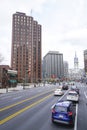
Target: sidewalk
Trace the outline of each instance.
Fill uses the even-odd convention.
[[[19,85],[16,87],[12,87],[7,89],[5,88],[0,89],[0,94],[6,93],[6,91],[10,92],[15,91],[17,91],[25,89],[33,88],[34,86],[35,85],[25,86],[24,87],[20,85],[19,87]]]
[[[34,84],[32,84],[28,86],[17,85],[17,87],[12,87],[7,89],[5,88],[1,88],[0,90],[0,94],[6,93],[9,92],[17,91],[25,89],[27,89],[35,87]],[[37,87],[43,86],[43,84],[36,84],[36,88]]]

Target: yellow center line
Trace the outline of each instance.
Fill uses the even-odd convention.
[[[27,110],[42,102],[54,94],[51,94],[41,99],[36,102],[35,102],[32,104],[22,109],[11,115],[5,118],[0,121],[0,125],[1,125],[15,117]]]
[[[47,93],[46,91],[46,93],[42,93],[32,97],[21,101],[11,105],[7,106],[3,108],[0,108],[0,112],[6,110],[15,106],[23,103],[30,100],[40,96]],[[51,90],[52,91],[47,91],[49,92],[53,91]]]

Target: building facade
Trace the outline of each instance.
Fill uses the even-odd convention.
[[[82,78],[84,74],[84,70],[82,69],[78,69],[78,71],[75,71],[75,69],[69,69],[69,79],[72,80],[77,80],[77,81],[82,79],[80,78]]]
[[[43,61],[43,65],[44,69],[42,70],[44,70],[43,75],[44,73],[43,77],[46,78],[54,78],[58,79],[63,78],[64,74],[64,70],[63,59],[63,54],[62,54],[57,51],[50,51],[44,56]]]
[[[36,82],[41,80],[41,52],[42,54],[41,47],[41,31],[42,29],[40,24],[37,24],[39,23],[32,18],[34,17],[28,16],[25,13],[17,12],[14,14],[13,14],[12,31],[12,46],[11,61],[11,65],[12,69],[17,70],[18,72],[18,80],[21,82],[26,80],[26,82]]]
[[[10,68],[9,65],[0,65],[0,83],[2,83],[3,71],[3,69],[9,69]]]
[[[1,82],[0,87],[3,87],[2,85],[3,79],[3,69],[9,69],[10,68],[9,65],[0,65],[0,84]],[[4,76],[4,78],[4,83],[6,80]],[[7,86],[4,86],[4,88],[5,87]]]
[[[87,50],[84,50],[84,69],[86,76],[87,74]]]

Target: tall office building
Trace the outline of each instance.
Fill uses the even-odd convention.
[[[12,46],[11,61],[11,65],[12,69],[17,70],[18,72],[18,80],[20,81],[27,80],[27,82],[36,82],[41,80],[41,48],[41,25],[30,16],[27,16],[25,13],[17,12],[14,15],[13,13],[12,30]]]
[[[63,58],[63,54],[58,52],[59,51],[50,51],[44,56],[43,60],[43,64],[44,70],[43,68],[44,72],[43,71],[44,76],[42,77],[47,78],[63,78],[64,74],[64,69]]]
[[[76,54],[76,53],[75,51],[74,63],[74,68],[77,72],[78,68],[78,62],[79,64],[78,59],[78,58]]]

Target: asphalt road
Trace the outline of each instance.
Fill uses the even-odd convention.
[[[65,125],[53,124],[51,121],[51,107],[57,100],[66,99],[66,95],[68,91],[64,91],[65,94],[63,96],[54,96],[54,89],[58,86],[56,85],[51,85],[40,87],[23,90],[0,95],[0,130],[69,130],[87,130],[87,86],[83,85],[85,84],[79,84],[78,82],[77,86],[79,86],[80,90],[80,99],[78,104],[76,104],[76,113],[75,124],[73,128],[69,126]]]
[[[81,94],[79,103],[78,108],[78,130],[87,130],[87,84],[86,86],[82,85],[81,84],[80,92],[80,96]]]

